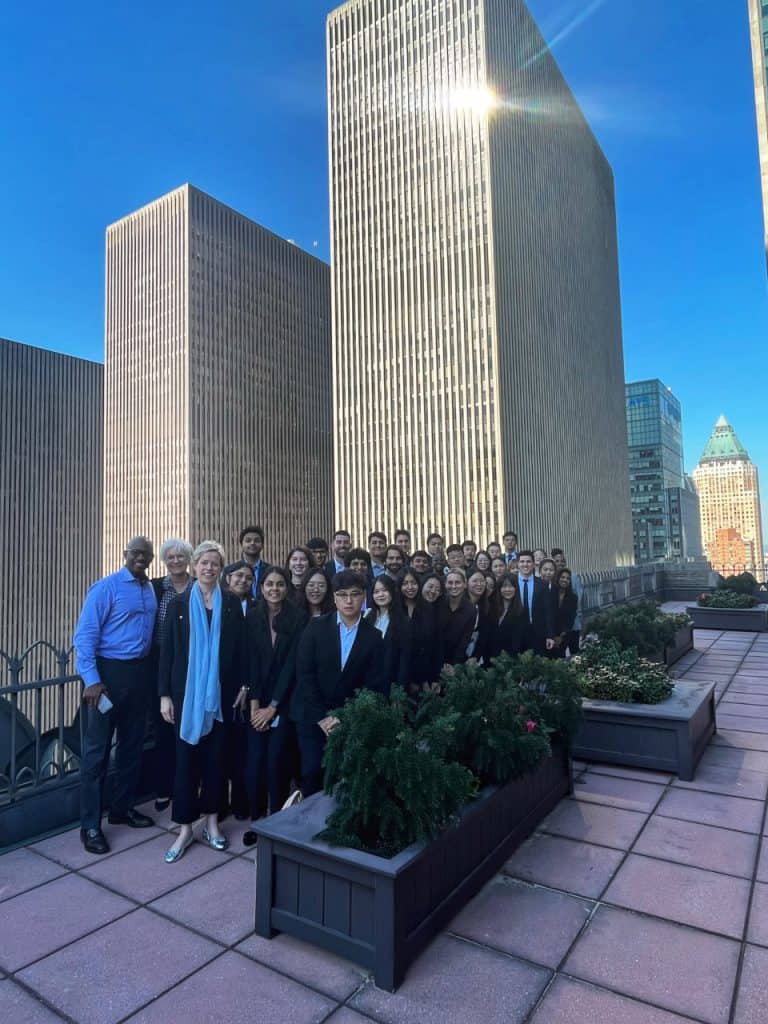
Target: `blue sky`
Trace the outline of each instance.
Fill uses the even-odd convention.
[[[93,359],[103,357],[103,234],[106,225],[187,180],[273,229],[328,258],[324,19],[334,4],[320,0],[223,0],[219,3],[80,2],[44,3],[0,5],[0,119],[3,156],[0,174],[0,336]],[[768,434],[765,429],[767,298],[746,0],[702,0],[694,5],[672,0],[529,0],[531,8],[610,159],[616,177],[627,380],[659,376],[683,402],[687,467],[693,467],[719,414],[724,411],[763,472],[764,504],[768,503]]]

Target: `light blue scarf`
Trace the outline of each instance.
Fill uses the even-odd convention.
[[[219,652],[222,611],[222,597],[220,587],[216,587],[213,594],[213,612],[210,626],[199,585],[196,581],[190,590],[189,603],[190,635],[188,665],[180,728],[180,738],[193,746],[212,730],[214,721],[223,721],[221,709],[221,691],[219,675]]]

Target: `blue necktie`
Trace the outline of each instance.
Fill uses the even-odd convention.
[[[529,601],[529,583],[528,579],[525,579],[523,589],[523,601],[527,611],[529,619],[529,622],[532,622],[532,618],[531,609]]]

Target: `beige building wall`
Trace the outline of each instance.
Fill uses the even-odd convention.
[[[145,531],[158,545],[167,536],[180,535],[195,543],[210,536],[221,541],[233,561],[238,555],[237,535],[242,526],[259,522],[266,531],[265,558],[282,562],[289,547],[315,533],[328,533],[332,519],[330,324],[329,272],[326,264],[187,184],[108,228],[107,236],[107,429],[104,567],[117,563],[126,538]]]
[[[0,574],[0,650],[15,656],[40,639],[59,649],[68,649],[87,587],[101,574],[102,503],[103,366],[99,364],[14,342],[0,339],[0,556],[3,568]],[[26,663],[25,679],[34,678],[39,666],[45,675],[55,672],[55,662],[42,650]]]
[[[694,469],[693,476],[699,494],[703,544],[705,553],[714,570],[726,576],[743,568],[723,563],[720,556],[722,546],[718,538],[718,532],[734,528],[745,543],[751,555],[751,563],[743,567],[760,581],[766,578],[762,555],[763,545],[758,469],[751,461],[740,458],[702,462]]]
[[[611,172],[522,2],[464,0],[442,5],[424,0],[352,0],[330,14],[327,24],[334,347],[336,518],[360,540],[373,528],[409,527],[420,545],[433,528],[455,541],[470,535],[483,544],[511,525],[525,544],[562,545],[577,568],[603,568],[632,560],[616,240]],[[543,116],[534,110],[544,100],[553,107]],[[491,108],[492,94],[504,104]]]
[[[768,38],[768,22],[763,26],[762,5],[761,0],[747,0],[753,65],[757,129],[766,244],[766,251],[768,255],[768,77],[766,69],[766,38]]]

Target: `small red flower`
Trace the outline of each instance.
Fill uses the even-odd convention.
[[[534,731],[537,727],[537,723],[529,719],[526,723],[526,728],[529,733]]]

